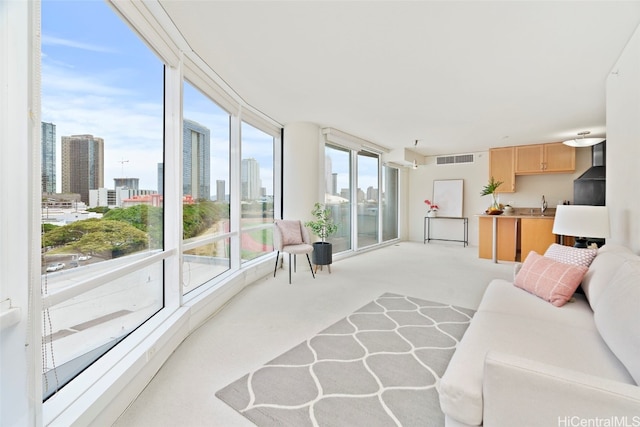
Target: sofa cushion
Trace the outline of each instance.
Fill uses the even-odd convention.
[[[526,312],[521,315],[513,315],[483,311],[478,311],[475,315],[463,338],[459,344],[443,376],[437,384],[442,411],[459,422],[471,425],[482,425],[483,415],[483,382],[485,355],[490,351],[496,351],[594,375],[633,385],[633,379],[599,336],[598,331],[564,325],[559,325],[554,322],[527,317]],[[533,305],[547,303],[537,298],[529,299]]]
[[[513,283],[502,279],[494,279],[487,288],[478,308],[477,312],[489,311],[517,316],[526,314],[527,317],[553,323],[597,331],[593,317],[593,312],[588,302],[583,294],[574,294],[573,298],[560,309],[539,299],[539,297],[513,285]]]
[[[594,315],[595,324],[604,340],[613,352],[625,366],[634,379],[636,384],[640,385],[640,261],[627,260],[620,268],[611,281],[609,285],[602,293]]]
[[[571,297],[579,285],[588,269],[587,267],[562,263],[540,255],[534,251],[530,251],[520,270],[516,275],[514,285],[532,293],[549,302],[555,306],[560,307],[566,303]]]
[[[582,288],[593,310],[595,310],[600,296],[622,264],[627,260],[639,259],[630,249],[620,245],[611,244],[607,244],[598,249],[598,253],[589,268],[582,282]]]
[[[578,248],[552,243],[545,252],[544,256],[565,264],[580,265],[587,267],[588,268],[597,254],[597,249],[585,248]]]

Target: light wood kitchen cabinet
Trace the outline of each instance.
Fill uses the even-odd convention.
[[[497,260],[510,261],[515,261],[517,253],[517,241],[518,229],[517,231],[518,222],[516,218],[510,218],[502,217],[497,220],[496,250]],[[492,216],[481,216],[479,219],[479,258],[492,259],[493,249],[493,222],[494,220]]]
[[[536,218],[522,218],[520,231],[521,233],[521,244],[520,248],[521,252],[520,257],[523,263],[530,251],[534,251],[541,255],[543,255],[551,244],[556,242],[556,235],[552,233],[554,217],[538,217]]]
[[[496,217],[496,260],[524,262],[530,251],[534,251],[541,255],[545,253],[549,246],[558,240],[557,236],[552,233],[554,216],[502,215]],[[493,259],[493,225],[494,217],[487,215],[479,215],[479,258]],[[573,243],[573,239],[565,236],[564,244],[570,247]]]
[[[515,174],[567,173],[575,172],[575,147],[571,147],[559,142],[557,143],[542,144],[519,146],[515,146]]]
[[[490,178],[492,177],[497,181],[502,181],[503,183],[498,187],[497,191],[498,193],[515,192],[515,178],[514,147],[503,147],[501,148],[494,148],[489,151],[490,174]]]

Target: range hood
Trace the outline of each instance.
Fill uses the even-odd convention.
[[[606,183],[606,141],[591,147],[592,153],[592,166],[579,177],[574,180],[574,199],[573,203],[579,205],[585,205],[604,206],[606,199],[605,189]]]

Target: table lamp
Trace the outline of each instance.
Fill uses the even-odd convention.
[[[564,236],[571,236],[575,237],[575,242],[574,247],[583,248],[587,248],[587,238],[606,238],[610,237],[608,208],[604,206],[570,205],[557,205],[556,210],[552,233]]]

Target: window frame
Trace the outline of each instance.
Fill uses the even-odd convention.
[[[164,104],[164,249],[152,259],[164,262],[164,307],[112,349],[96,361],[61,390],[44,402],[32,402],[37,424],[63,423],[68,425],[96,418],[95,405],[107,401],[127,387],[143,388],[157,369],[188,334],[228,300],[229,296],[272,269],[270,253],[240,265],[239,237],[238,220],[227,235],[232,240],[231,270],[185,296],[182,293],[182,181],[182,85],[186,74],[190,82],[225,110],[230,111],[231,173],[230,190],[239,195],[240,165],[239,146],[241,120],[274,136],[274,216],[279,215],[280,199],[281,143],[282,125],[249,106],[191,51],[180,41],[180,35],[147,18],[163,14],[159,4],[106,0],[116,13],[165,65]],[[32,348],[34,380],[30,380],[30,395],[41,396],[40,375],[40,347],[37,343]],[[40,112],[36,107],[31,133],[32,151],[30,156],[34,162],[40,162]],[[40,266],[40,233],[33,233],[30,262],[34,271]],[[33,39],[39,27],[40,3],[35,1],[31,15],[35,25],[28,30]],[[39,105],[39,79],[33,78],[28,80],[33,103]],[[37,75],[40,71],[40,52],[37,47],[31,47],[31,59]],[[30,294],[32,309],[39,313],[43,300],[37,291]],[[35,321],[30,330],[31,342],[40,343],[41,329]],[[31,172],[33,185],[41,190],[41,168],[34,168]],[[31,208],[31,227],[39,229],[40,209]],[[136,268],[132,263],[114,274],[121,274]],[[127,384],[122,384],[122,377],[129,372],[134,373]],[[86,286],[98,285],[98,279],[89,279]],[[239,197],[235,197],[236,208],[232,212],[239,212]]]

